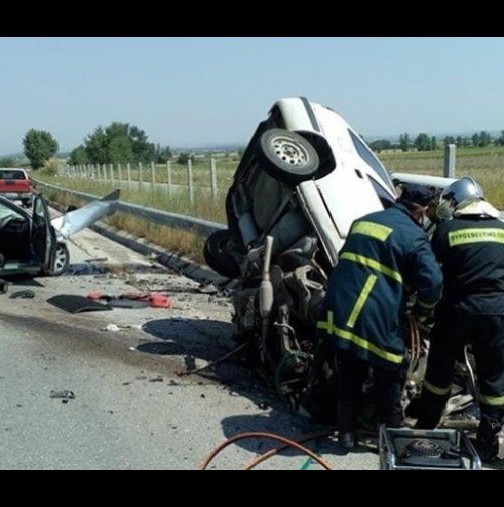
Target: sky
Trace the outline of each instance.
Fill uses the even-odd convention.
[[[22,152],[22,138],[30,128],[49,131],[59,143],[61,151],[68,151],[80,144],[96,128],[118,120],[144,129],[151,142],[172,147],[184,147],[236,143],[245,145],[274,102],[283,97],[303,96],[337,110],[364,137],[393,136],[406,132],[413,136],[421,132],[430,134],[504,130],[504,37],[277,37],[95,37],[79,38],[57,37],[0,37],[0,155]]]

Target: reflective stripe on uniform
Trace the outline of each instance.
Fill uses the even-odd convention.
[[[386,241],[387,239],[393,231],[391,228],[378,224],[371,222],[363,221],[359,221],[353,226],[351,230],[351,234],[355,233],[364,235],[372,237],[381,241]]]
[[[432,303],[428,303],[423,301],[419,299],[417,299],[417,305],[425,309],[432,309],[437,305],[438,301]]]
[[[402,283],[403,279],[400,273],[388,267],[373,259],[357,254],[350,252],[343,252],[340,257],[341,260],[346,260],[358,263],[376,270],[393,279],[399,283]]]
[[[449,232],[448,237],[450,247],[473,243],[486,242],[495,242],[504,244],[504,230],[495,228],[475,228],[473,229],[465,229]]]
[[[351,328],[353,328],[358,317],[361,312],[364,305],[375,285],[378,278],[374,275],[369,275],[356,301],[346,325]]]
[[[366,350],[387,361],[397,364],[401,364],[403,360],[403,355],[394,354],[381,349],[372,343],[348,331],[340,329],[334,325],[334,317],[332,311],[327,311],[327,322],[319,321],[317,324],[317,329],[326,331],[330,335],[334,335],[351,342],[359,347]]]
[[[479,399],[481,403],[492,406],[503,406],[504,404],[504,396],[489,396],[481,395],[480,393]]]
[[[438,396],[445,396],[451,393],[451,385],[445,388],[439,387],[432,384],[426,380],[424,380],[423,385],[423,387],[433,394],[437,395]]]

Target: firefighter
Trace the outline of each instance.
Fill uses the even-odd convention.
[[[498,219],[500,213],[485,200],[482,189],[472,178],[461,178],[442,191],[437,213],[440,218],[446,220],[439,225],[432,238],[433,250],[442,267],[444,278],[444,292],[442,300],[437,309],[435,322],[431,335],[431,344],[423,390],[418,409],[419,419],[416,426],[425,429],[434,428],[439,422],[445,404],[451,394],[451,384],[456,358],[460,357],[465,345],[470,343],[474,355],[479,388],[479,404],[481,416],[477,434],[476,445],[482,461],[490,462],[498,457],[498,434],[502,427],[504,415],[504,223]]]
[[[362,385],[371,366],[375,385],[377,414],[380,421],[390,427],[402,426],[403,416],[401,399],[404,380],[406,324],[406,303],[410,291],[418,293],[414,313],[422,316],[432,311],[440,296],[442,288],[442,275],[431,248],[428,237],[422,226],[429,204],[434,198],[433,192],[425,187],[410,184],[405,186],[399,200],[388,209],[366,215],[353,223],[348,237],[339,255],[339,261],[330,278],[326,297],[322,306],[322,316],[317,326],[323,350],[328,346],[335,350],[337,366],[339,440],[345,448],[350,449],[356,445],[356,414],[362,391]]]

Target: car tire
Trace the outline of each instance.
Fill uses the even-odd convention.
[[[44,274],[50,276],[60,276],[64,274],[68,270],[70,263],[70,253],[67,245],[63,243],[58,243],[56,248],[55,259],[54,263],[53,268],[45,271]]]
[[[320,164],[318,155],[315,149],[308,140],[296,133],[282,129],[275,128],[266,131],[262,135],[259,142],[258,153],[258,158],[262,168],[272,177],[284,183],[294,186],[302,182],[313,178],[316,174]]]
[[[240,268],[235,258],[231,255],[226,247],[234,236],[227,230],[213,232],[207,239],[204,246],[204,257],[207,265],[213,270],[225,277],[230,278],[238,278],[240,275]]]

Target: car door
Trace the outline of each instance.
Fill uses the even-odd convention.
[[[33,206],[31,239],[34,256],[34,262],[39,265],[44,270],[48,269],[53,265],[56,249],[56,235],[53,227],[51,226],[50,217],[46,204],[42,196],[37,195],[34,200]]]

